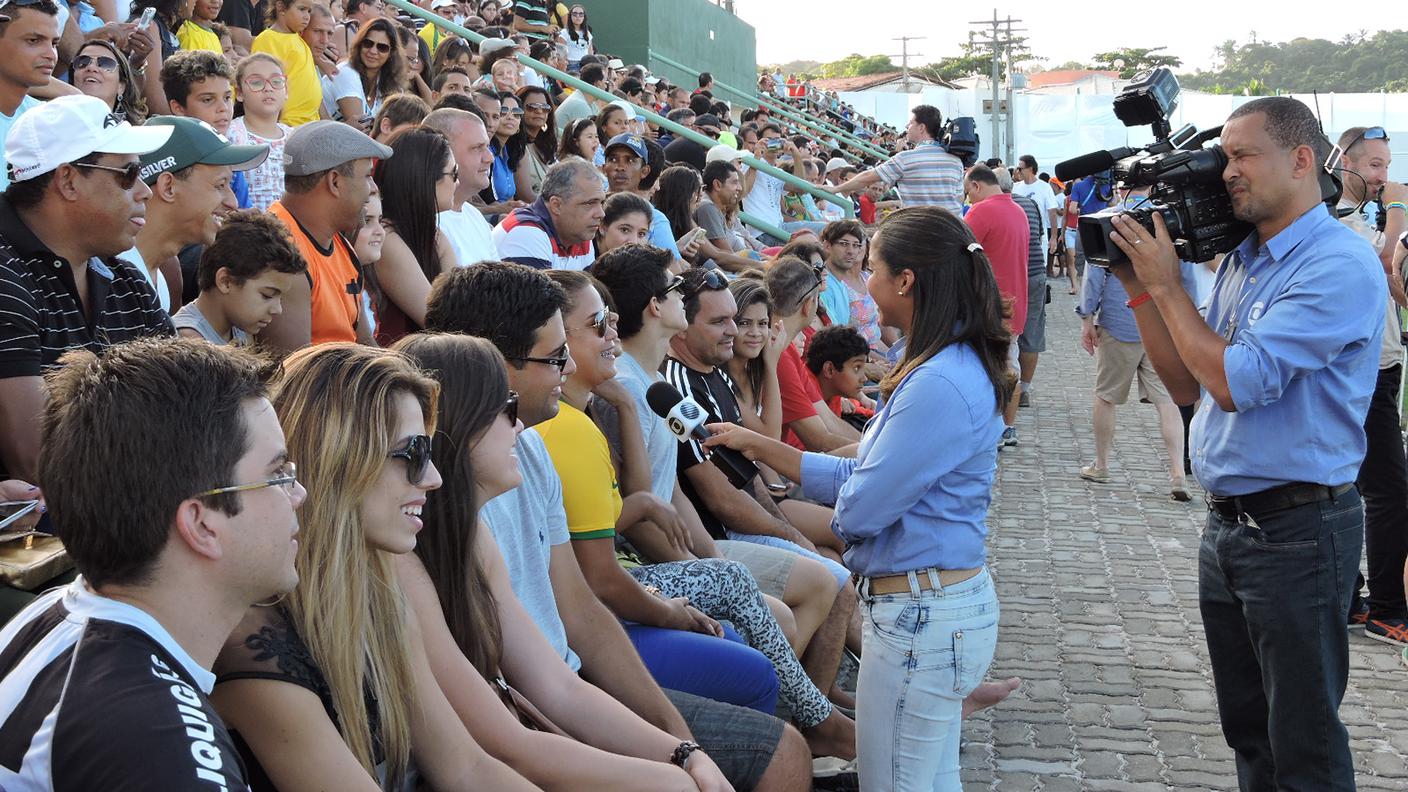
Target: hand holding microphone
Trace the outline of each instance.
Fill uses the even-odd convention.
[[[704,424],[709,415],[696,401],[685,397],[670,384],[658,381],[649,387],[646,394],[647,402],[653,411],[664,419],[671,432],[682,441],[693,439],[699,441],[712,452],[711,458],[737,488],[743,488],[757,475],[758,469],[756,465],[737,451],[725,445],[715,444],[711,446],[709,442],[714,435]],[[735,426],[732,424],[714,424],[713,426]]]

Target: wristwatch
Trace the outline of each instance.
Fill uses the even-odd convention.
[[[689,756],[695,751],[700,750],[701,746],[697,743],[693,741],[684,741],[675,749],[670,759],[671,763],[685,770]]]

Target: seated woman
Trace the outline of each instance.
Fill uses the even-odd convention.
[[[379,343],[387,347],[408,333],[420,329],[424,325],[427,300],[433,280],[456,265],[454,250],[436,224],[437,213],[453,208],[458,169],[447,139],[440,131],[416,128],[405,131],[391,140],[392,156],[375,164],[374,177],[382,199],[383,221],[387,231],[381,258],[374,267],[378,289],[376,338]]]
[[[581,679],[561,660],[514,595],[499,547],[478,519],[479,506],[520,484],[522,476],[513,450],[520,425],[516,420],[517,396],[509,390],[503,359],[492,344],[480,338],[450,334],[417,334],[406,338],[395,347],[440,383],[439,441],[431,454],[446,486],[430,494],[424,509],[425,526],[414,553],[397,557],[397,573],[411,608],[415,611],[434,675],[469,731],[488,751],[548,790],[607,789],[637,792],[696,789],[689,774],[665,761],[680,740],[651,727],[606,694]],[[505,676],[567,732],[583,735],[588,744],[524,725],[500,699]],[[646,757],[621,753],[623,745],[646,752]]]
[[[604,216],[599,226],[596,241],[596,252],[599,257],[612,250],[628,244],[643,244],[647,242],[652,218],[651,206],[645,199],[631,192],[623,192],[610,195],[603,204]]]
[[[288,455],[304,464],[300,474],[309,495],[298,511],[297,588],[283,601],[252,609],[232,634],[215,662],[216,686],[211,698],[239,744],[254,790],[373,790],[405,788],[414,771],[436,789],[530,790],[536,788],[486,752],[468,735],[438,686],[422,648],[415,612],[407,607],[398,589],[393,558],[413,551],[427,494],[440,486],[441,477],[430,461],[437,386],[399,354],[347,342],[306,347],[288,358],[272,402],[287,436]]]
[[[68,74],[70,83],[82,93],[102,99],[120,120],[125,120],[134,125],[140,125],[147,117],[147,108],[126,57],[110,42],[104,39],[96,39],[84,43],[73,60]]]
[[[332,97],[336,104],[336,119],[369,133],[373,119],[385,98],[404,91],[407,85],[406,66],[395,24],[387,18],[377,18],[363,26],[354,38],[346,61],[340,64],[337,72],[332,78]]]
[[[638,491],[622,501],[607,441],[586,412],[594,398],[610,403],[618,415],[623,448],[640,455],[625,465],[648,467],[634,396],[615,378],[619,339],[611,323],[612,313],[604,301],[605,288],[585,273],[562,270],[547,273],[567,294],[562,316],[575,371],[569,368],[558,415],[537,427],[562,481],[564,503],[573,548],[586,579],[601,600],[621,618],[651,672],[663,686],[712,697],[728,694],[728,688],[687,690],[689,685],[722,684],[744,680],[751,660],[715,637],[724,634],[714,619],[728,620],[747,644],[763,654],[776,675],[783,701],[813,746],[847,757],[853,751],[854,725],[811,681],[758,589],[755,579],[742,564],[717,558],[623,567],[617,560],[615,533],[646,519],[663,526],[680,520],[673,506],[649,491]]]
[[[702,180],[698,171],[686,165],[677,165],[665,168],[657,181],[657,188],[651,199],[654,206],[668,219],[670,236],[674,239],[683,259],[693,262],[702,262],[705,258],[698,255],[704,235],[694,219],[694,213],[703,198]]]

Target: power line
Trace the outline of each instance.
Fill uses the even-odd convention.
[[[1004,19],[998,18],[998,13],[995,8],[991,20],[970,21],[970,25],[978,27],[978,31],[969,30],[970,46],[977,50],[985,50],[990,53],[992,97],[991,114],[993,155],[997,155],[1001,138],[1000,118],[1002,103],[1000,92],[1000,68],[1005,57],[1007,80],[1007,130],[1004,162],[1013,160],[1014,106],[1012,75],[1014,45],[1021,44],[1026,39],[1014,37],[1014,33],[1026,32],[1025,28],[1015,28],[1013,24],[1023,22],[1009,16]]]

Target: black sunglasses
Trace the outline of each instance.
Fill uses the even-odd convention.
[[[411,485],[416,486],[421,483],[431,460],[432,441],[430,437],[425,435],[417,435],[410,438],[405,448],[390,453],[390,458],[400,458],[407,461],[407,479]]]
[[[72,65],[72,70],[78,71],[88,67],[96,63],[97,67],[104,71],[110,72],[115,71],[118,67],[118,61],[114,58],[110,56],[102,56],[80,55],[73,60]]]
[[[560,372],[564,370],[570,358],[569,354],[564,354],[559,357],[531,357],[527,356],[517,357],[506,357],[507,360],[525,363],[537,363],[545,365],[555,366]]]
[[[379,52],[383,54],[387,54],[391,52],[392,47],[390,43],[373,41],[368,39],[362,41],[361,46],[364,48],[374,48]]]
[[[715,270],[706,270],[700,278],[698,286],[682,291],[683,300],[687,303],[706,290],[719,291],[727,288],[727,280]]]
[[[685,278],[678,275],[674,275],[663,290],[656,295],[657,299],[663,300],[667,298],[670,293],[681,289],[685,282]]]
[[[518,417],[519,395],[516,391],[510,390],[507,397],[503,410],[503,414],[508,417],[511,426],[516,426],[518,421]]]
[[[71,162],[74,167],[107,171],[118,174],[116,180],[119,187],[124,191],[131,190],[135,184],[139,175],[141,167],[139,162],[129,163],[121,168],[96,164]]]

